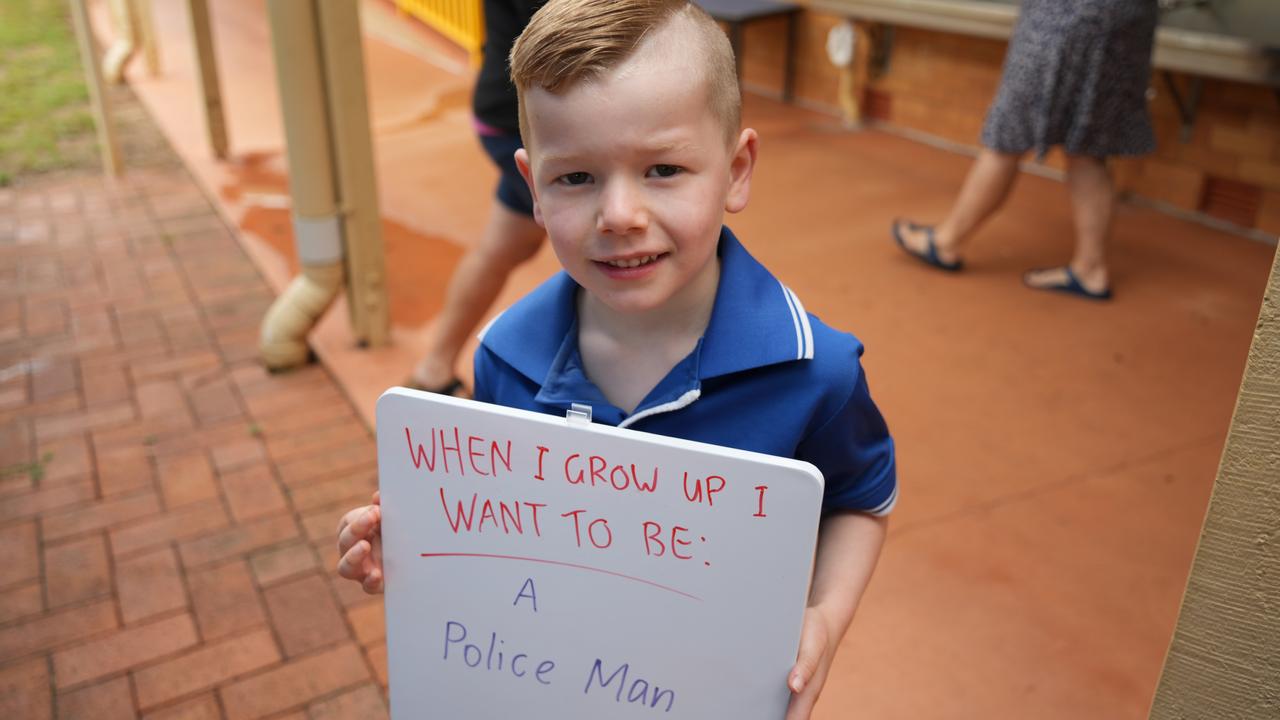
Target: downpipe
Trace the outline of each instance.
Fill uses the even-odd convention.
[[[295,235],[302,265],[300,272],[274,301],[264,317],[260,333],[260,357],[269,371],[280,372],[308,363],[313,359],[306,339],[311,329],[336,298],[345,285],[345,265],[343,261],[337,218],[330,218],[326,223],[331,225],[336,242],[329,243],[315,238],[318,234],[313,231],[311,240],[304,240],[305,226],[322,227],[327,221],[307,221],[301,219],[295,220]],[[318,260],[313,257],[310,262],[300,256],[306,250],[313,251],[325,245],[336,246],[336,259]]]

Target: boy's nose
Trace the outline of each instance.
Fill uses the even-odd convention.
[[[597,231],[619,234],[642,230],[647,224],[647,213],[644,205],[642,192],[632,184],[624,181],[615,181],[607,184],[602,193],[597,222]]]

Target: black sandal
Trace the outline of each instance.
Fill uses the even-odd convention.
[[[1030,289],[1060,292],[1096,301],[1106,301],[1111,299],[1112,295],[1110,288],[1106,287],[1099,291],[1094,291],[1087,288],[1081,282],[1070,266],[1060,266],[1065,272],[1065,281],[1056,283],[1034,284],[1027,279],[1033,273],[1057,269],[1058,268],[1041,268],[1030,270],[1023,274],[1022,283]]]
[[[963,269],[963,261],[959,259],[949,262],[942,259],[938,254],[933,226],[918,225],[909,221],[902,221],[895,219],[891,227],[892,236],[897,245],[909,255],[935,268],[949,272],[956,272]],[[924,231],[926,238],[926,248],[922,251],[916,251],[907,246],[900,230],[901,225],[905,225],[911,231]]]
[[[435,387],[429,387],[422,384],[410,377],[404,381],[404,386],[416,390],[424,392],[455,397],[470,398],[470,394],[466,389],[461,380],[457,378],[451,378],[448,382],[441,386]]]

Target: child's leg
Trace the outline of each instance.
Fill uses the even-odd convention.
[[[546,233],[531,217],[508,208],[495,200],[480,243],[465,254],[450,280],[444,305],[430,333],[427,352],[414,371],[413,380],[422,386],[433,388],[447,385],[454,376],[454,364],[463,346],[502,289],[509,274],[519,265],[534,255],[541,245]]]

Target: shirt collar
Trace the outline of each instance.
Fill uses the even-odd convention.
[[[683,361],[675,370],[689,387],[669,388],[669,392],[694,390],[701,380],[769,365],[813,358],[812,333],[808,317],[798,298],[747,252],[731,231],[723,227],[718,248],[721,270],[714,307],[703,338],[687,363]],[[579,287],[566,272],[561,271],[490,323],[481,334],[481,343],[506,363],[545,389],[543,400],[587,392],[579,383],[588,383],[577,359],[577,329],[576,296]]]
[[[784,362],[813,358],[812,332],[807,314],[796,295],[778,280],[745,249],[727,227],[722,230],[719,250],[722,264],[716,300],[703,340],[700,377],[704,379]]]

